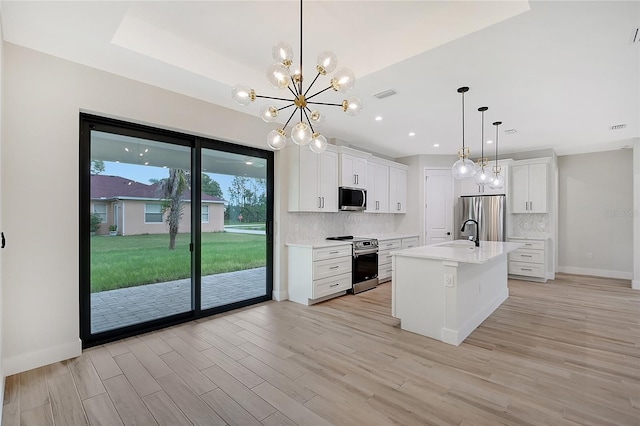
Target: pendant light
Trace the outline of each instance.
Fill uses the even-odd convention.
[[[452,174],[455,179],[465,179],[474,176],[476,169],[475,164],[468,158],[470,153],[469,148],[465,147],[464,140],[465,142],[464,123],[464,95],[469,89],[469,87],[459,87],[457,92],[462,94],[462,148],[459,149],[457,154],[459,159],[456,161],[452,167]]]
[[[502,189],[505,183],[504,176],[501,175],[501,168],[498,164],[498,139],[499,127],[503,122],[498,121],[493,123],[494,126],[496,126],[495,149],[496,154],[495,155],[495,165],[493,168],[493,175],[489,187],[492,189]]]
[[[488,169],[484,169],[488,166],[488,159],[484,157],[484,112],[488,110],[488,107],[484,106],[477,109],[482,115],[481,122],[481,157],[477,161],[477,169],[474,178],[477,185],[482,186],[490,183],[492,175]]]

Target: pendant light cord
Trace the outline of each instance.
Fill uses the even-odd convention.
[[[465,107],[464,98],[464,94],[465,92],[463,90],[462,95],[462,143],[463,155],[464,155],[465,141],[465,124],[464,119],[465,121],[464,112]],[[464,159],[464,157],[463,156],[463,161]]]
[[[302,55],[303,51],[303,45],[302,47],[303,41],[303,0],[300,0],[300,70],[299,68],[300,75],[299,90],[299,94],[302,94],[303,90],[302,84],[303,84],[302,78],[303,74],[302,68],[303,64],[303,59]]]

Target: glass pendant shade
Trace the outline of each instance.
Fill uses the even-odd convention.
[[[268,67],[266,74],[267,78],[271,84],[274,88],[281,89],[285,88],[290,85],[291,79],[287,67],[280,63],[274,63]]]
[[[343,109],[346,114],[350,116],[354,116],[359,114],[362,109],[362,101],[357,97],[350,97],[343,102]]]
[[[273,46],[272,51],[272,55],[273,59],[279,63],[283,64],[287,66],[291,65],[293,58],[293,49],[288,43],[280,41]]]
[[[331,81],[331,84],[334,90],[342,92],[348,92],[355,84],[355,76],[353,72],[348,68],[338,68]]]
[[[493,177],[492,173],[486,168],[482,166],[479,166],[474,176],[474,177],[476,184],[484,186],[484,185],[489,184]]]
[[[309,148],[314,152],[319,154],[325,151],[328,143],[326,137],[317,133],[314,133],[313,138],[310,143]]]
[[[240,105],[245,106],[249,105],[255,98],[255,92],[248,85],[244,84],[238,84],[232,88],[232,97],[234,101]]]
[[[311,124],[315,127],[319,127],[323,124],[324,124],[326,117],[322,112],[318,110],[313,110],[309,116],[309,120]]]
[[[262,119],[262,120],[268,123],[273,122],[277,119],[278,115],[278,109],[275,107],[271,105],[267,105],[261,108],[260,115]]]
[[[467,158],[461,158],[457,161],[456,161],[452,167],[452,174],[455,179],[464,179],[473,177],[476,171],[475,163]]]
[[[504,182],[505,184],[504,178],[500,173],[492,174],[492,178],[490,184],[489,182],[489,187],[492,189],[502,189],[504,186]]]
[[[295,125],[291,133],[291,137],[294,143],[304,146],[310,144],[312,137],[312,133],[311,129],[307,124],[303,122],[299,122],[299,123]]]
[[[286,144],[286,135],[282,129],[276,129],[278,130],[273,130],[268,134],[267,138],[267,142],[270,148],[274,150],[279,150],[283,148]]]
[[[318,55],[317,60],[317,70],[320,74],[325,75],[328,73],[332,73],[336,68],[337,64],[337,58],[334,52],[328,51],[323,51]]]

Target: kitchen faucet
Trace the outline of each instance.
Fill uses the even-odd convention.
[[[468,222],[474,222],[476,226],[476,230],[475,237],[473,241],[476,247],[479,247],[479,225],[477,221],[473,219],[467,219],[463,224],[461,228],[460,232],[464,232],[466,226]]]

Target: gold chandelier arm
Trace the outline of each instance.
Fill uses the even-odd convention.
[[[322,73],[318,72],[308,88],[307,89],[304,94],[305,97],[307,94],[311,89],[315,83],[318,78],[321,74]]]
[[[316,133],[315,132],[312,125],[310,120],[305,109],[301,108],[302,113],[303,112],[308,124],[311,130],[312,134]]]
[[[295,105],[296,104],[292,103],[290,104],[285,106],[277,109],[279,111],[286,109]]]
[[[333,86],[328,86],[328,87],[306,98],[308,100],[326,91],[333,88],[331,87]]]

